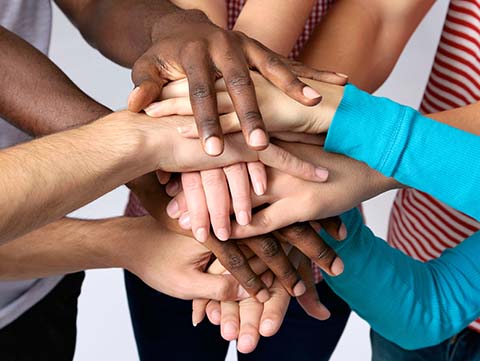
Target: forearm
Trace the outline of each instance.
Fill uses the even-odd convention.
[[[240,15],[235,23],[234,30],[240,31],[252,38],[259,41],[264,45],[279,54],[286,56],[290,53],[298,38],[302,32],[306,22],[310,15],[315,2],[314,0],[309,0],[300,2],[293,0],[284,1],[266,0],[249,0],[244,6]]]
[[[346,240],[340,242],[332,239],[323,231],[322,235],[342,259],[345,265],[344,271],[340,276],[332,277],[324,274],[325,279],[336,293],[346,300],[357,313],[371,324],[372,328],[388,339],[407,349],[413,349],[435,345],[459,332],[480,315],[480,286],[478,282],[480,271],[478,260],[480,252],[480,234],[475,234],[454,249],[447,250],[439,259],[424,263],[412,259],[401,252],[388,246],[384,241],[374,236],[368,228],[363,225],[359,212],[355,210],[342,215],[349,234]]]
[[[32,135],[44,135],[85,124],[108,114],[109,110],[89,97],[73,84],[67,76],[43,54],[22,39],[0,26],[0,47],[4,50],[0,60],[0,77],[2,84],[0,91],[0,115],[14,125]]]
[[[330,126],[325,146],[326,150],[341,153],[366,163],[386,176],[394,178],[401,183],[428,193],[457,209],[480,220],[480,197],[477,191],[480,186],[480,167],[477,160],[480,156],[480,137],[423,116],[411,108],[397,104],[387,99],[374,97],[351,86],[347,86],[341,102]],[[466,116],[462,121],[456,122],[456,125],[468,124],[472,130],[472,124],[479,123],[471,118],[469,123]],[[441,114],[442,120],[451,119],[447,114]],[[468,113],[472,116],[476,113],[468,108]],[[449,114],[458,116],[461,110]]]
[[[0,152],[0,186],[2,190],[0,204],[2,204],[0,215],[0,243],[13,239],[50,222],[54,221],[119,186],[156,168],[152,161],[154,156],[148,153],[149,145],[140,127],[135,127],[136,121],[133,115],[117,114],[77,129],[59,133],[6,149]]]
[[[410,0],[392,3],[388,0],[340,0],[335,3],[310,38],[301,57],[302,62],[315,68],[332,70],[348,74],[350,82],[369,92],[375,91],[386,79],[392,70],[409,38],[435,1],[429,0]]]
[[[58,5],[80,31],[86,40],[94,47],[111,60],[123,66],[130,67],[152,45],[152,34],[154,24],[164,17],[176,13],[180,13],[184,11],[166,0],[55,0]]]

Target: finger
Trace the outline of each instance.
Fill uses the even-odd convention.
[[[243,243],[247,244],[250,248],[269,268],[277,277],[288,292],[293,296],[299,296],[305,292],[305,286],[301,280],[295,269],[284,252],[277,239],[271,234],[266,234],[257,237],[253,237],[249,239],[244,239]]]
[[[204,245],[211,250],[221,263],[250,295],[254,297],[261,303],[266,302],[270,297],[267,287],[256,273],[252,269],[243,253],[238,246],[236,242],[231,240],[223,242],[219,241],[213,237],[209,237]]]
[[[189,285],[182,294],[182,299],[208,299],[222,301],[234,301],[238,299],[239,288],[238,283],[232,275],[225,274],[219,275],[208,274],[198,270],[189,272],[185,272],[185,276],[190,281],[185,283]]]
[[[163,85],[167,82],[162,77],[155,65],[155,60],[149,56],[141,56],[135,63],[132,69],[132,77],[135,87],[129,96],[128,101],[128,109],[133,112],[138,112],[157,100],[159,98]]]
[[[192,115],[193,111],[191,103],[187,92],[187,96],[183,97],[165,99],[158,102],[154,102],[145,109],[145,111],[149,116],[154,117],[162,117],[172,115]],[[216,93],[218,112],[221,113],[228,113],[234,111],[232,103],[230,97],[227,92]]]
[[[167,206],[166,210],[169,217],[173,219],[177,219],[187,212],[188,212],[188,208],[185,197],[185,193],[182,191],[171,200],[170,201]]]
[[[237,222],[241,225],[245,225],[249,223],[251,219],[251,211],[252,207],[250,189],[250,184],[246,163],[238,163],[222,168],[226,176],[232,200],[233,209],[235,213]]]
[[[156,173],[157,178],[160,184],[163,185],[167,184],[169,182],[171,175],[171,173],[162,171],[161,170],[157,170]]]
[[[189,86],[187,77],[181,79],[170,82],[163,87],[160,98],[162,99],[179,98],[188,98],[189,94]]]
[[[260,321],[263,309],[263,305],[254,299],[250,298],[239,303],[240,328],[238,337],[237,346],[238,351],[242,353],[250,353],[255,349],[259,341],[260,337],[259,331]]]
[[[335,276],[341,274],[343,271],[343,264],[331,247],[316,233],[308,223],[304,222],[305,223],[297,223],[279,230],[278,233],[287,241],[302,252],[323,270],[330,275]]]
[[[264,309],[261,318],[259,331],[262,336],[267,337],[273,336],[274,334],[278,332],[287,311],[290,300],[290,296],[277,279],[271,287],[272,296],[271,299],[264,304]]]
[[[330,235],[335,239],[339,241],[340,241],[344,240],[347,236],[347,230],[345,224],[341,221],[340,217],[332,217],[318,221],[320,224],[327,232]]]
[[[220,302],[212,300],[210,300],[207,305],[206,308],[206,313],[209,320],[213,325],[220,325],[221,319],[221,315]]]
[[[188,62],[182,65],[188,78],[189,90],[189,97],[202,144],[207,154],[214,156],[220,155],[223,151],[223,135],[220,127],[215,88],[214,87],[214,76],[213,65],[210,60],[208,54],[208,50],[204,44],[198,43],[192,43],[185,51]]]
[[[196,239],[201,242],[205,242],[207,239],[209,234],[210,224],[207,205],[202,183],[202,179],[199,172],[191,172],[187,173],[182,173],[181,177],[185,198],[188,208],[193,233]]]
[[[298,271],[306,285],[307,289],[305,293],[297,298],[297,300],[301,306],[309,316],[313,317],[320,320],[325,320],[330,317],[330,313],[326,307],[320,302],[317,291],[314,279],[312,273],[312,266],[311,262],[305,255],[300,262],[298,269]]]
[[[284,62],[283,58],[264,47],[258,42],[253,40],[245,42],[244,49],[250,64],[254,66],[262,75],[289,96],[302,104],[310,106],[318,104],[321,100],[321,95],[312,88],[301,81],[297,77]]]
[[[252,183],[255,194],[259,196],[265,194],[267,187],[267,175],[265,167],[261,162],[248,162],[247,164],[248,172],[250,176],[251,183]]]
[[[225,174],[222,169],[213,169],[209,170],[201,171],[201,177],[210,219],[214,232],[218,239],[225,241],[229,239],[230,235],[230,197],[228,189],[227,180]]]
[[[179,177],[176,177],[172,179],[166,184],[165,190],[168,196],[173,197],[177,196],[182,190],[182,186],[181,181]]]
[[[192,324],[195,328],[199,323],[201,323],[205,317],[207,304],[209,303],[209,300],[203,299],[194,299],[192,302]]]
[[[221,312],[221,335],[225,340],[230,341],[237,339],[239,330],[239,307],[237,302],[220,302]]]
[[[308,66],[298,61],[287,60],[283,62],[291,69],[291,71],[298,77],[305,78],[309,79],[328,83],[342,86],[348,83],[348,76],[344,74],[331,71],[319,70]]]
[[[213,59],[217,67],[223,75],[227,91],[232,101],[235,111],[238,116],[244,136],[248,145],[255,150],[265,149],[268,145],[269,141],[265,126],[263,122],[257,102],[254,84],[250,76],[249,68],[241,49],[228,46],[224,52],[214,54]]]
[[[325,182],[328,177],[328,170],[322,167],[316,166],[293,155],[282,148],[274,144],[270,144],[266,150],[259,152],[259,160],[266,165],[280,170],[295,177],[305,180],[317,182]]]
[[[238,239],[253,237],[274,231],[302,220],[292,216],[296,213],[291,214],[287,211],[291,206],[288,200],[280,200],[253,214],[251,222],[245,226],[240,226],[237,222],[232,222],[231,238]]]
[[[272,132],[270,137],[280,140],[288,142],[307,144],[314,145],[323,146],[325,142],[325,134],[307,134],[303,133],[285,132]]]

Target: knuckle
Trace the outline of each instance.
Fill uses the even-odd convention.
[[[317,258],[320,261],[324,262],[333,260],[335,254],[331,248],[324,244],[319,248]]]
[[[271,258],[276,256],[279,255],[280,251],[280,246],[278,242],[273,237],[269,236],[264,236],[266,237],[262,237],[259,241],[260,248],[262,253],[266,257]]]
[[[309,230],[306,225],[302,224],[295,224],[281,230],[280,232],[286,236],[294,238],[294,239],[303,238],[307,237],[309,233]]]
[[[271,226],[272,222],[271,218],[268,215],[264,213],[263,214],[259,214],[257,217],[257,219],[259,226],[264,228],[268,228]]]
[[[245,260],[246,259],[239,254],[237,253],[233,253],[228,255],[227,256],[227,263],[229,267],[229,269],[234,270],[236,270],[242,268],[246,265]]]
[[[253,275],[245,281],[244,287],[247,289],[256,289],[258,284],[260,280],[257,275],[253,274],[255,275]]]
[[[285,87],[285,91],[288,93],[294,92],[293,91],[301,88],[304,86],[302,82],[297,78],[292,75],[292,79],[288,81],[288,82]]]
[[[222,180],[217,172],[211,171],[213,172],[205,171],[207,172],[202,172],[202,181],[204,186],[209,187],[217,187],[222,184]]]
[[[197,191],[198,190],[202,188],[201,181],[198,177],[184,177],[182,180],[182,186],[185,192]]]
[[[267,68],[271,70],[283,64],[280,58],[276,55],[272,53],[269,53],[267,56],[265,64]]]
[[[204,133],[202,133],[208,136],[211,135],[210,133],[216,132],[219,127],[219,122],[217,118],[211,117],[205,117],[200,120],[199,123],[200,132],[204,132]],[[208,132],[205,134],[205,131]]]
[[[190,93],[192,98],[195,100],[199,101],[207,99],[212,97],[213,96],[213,92],[210,86],[203,84],[196,84],[192,89]]]
[[[262,119],[260,114],[259,111],[248,111],[244,113],[242,117],[242,122],[249,124],[253,124],[256,123]]]
[[[230,87],[235,88],[239,88],[252,87],[253,85],[252,81],[250,77],[247,73],[238,73],[233,75],[229,78],[227,82]]]
[[[227,301],[230,300],[231,296],[230,284],[227,280],[222,280],[218,285],[216,289],[216,296],[217,300],[223,301]]]
[[[292,267],[288,267],[286,270],[279,275],[277,275],[281,281],[285,282],[291,280],[292,280],[292,285],[297,280],[297,276],[296,273]]]

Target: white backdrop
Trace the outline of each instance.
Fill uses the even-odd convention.
[[[123,283],[123,276],[120,270],[89,271],[80,298],[78,326],[78,343],[75,361],[115,360],[122,361],[134,361],[138,360],[131,328]],[[58,9],[55,8],[51,53],[51,57],[70,77],[78,85],[91,96],[109,107],[116,109],[125,107],[127,96],[132,87],[128,71],[108,61],[86,44],[79,34]],[[388,97],[417,108],[427,80],[446,10],[448,1],[438,1],[409,43],[392,75],[377,94]],[[368,325],[353,314],[332,360],[337,361],[352,360],[361,361],[370,359],[370,349],[368,337]],[[121,215],[126,203],[127,191],[123,186],[73,214],[83,218],[99,218]],[[365,203],[365,211],[368,222],[377,235],[384,237],[386,233],[386,226],[393,193],[389,193]],[[230,351],[228,361],[236,360],[234,353]]]

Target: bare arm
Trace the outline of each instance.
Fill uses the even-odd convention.
[[[301,59],[306,64],[321,69],[329,69],[348,74],[350,82],[369,92],[373,92],[383,83],[390,73],[398,59],[406,43],[420,22],[433,4],[434,0],[414,0],[400,1],[378,0],[340,0],[335,3],[317,28],[307,44]]]
[[[34,136],[44,135],[85,124],[107,114],[111,111],[95,101],[84,93],[54,64],[43,54],[19,37],[0,26],[0,45],[2,52],[0,59],[0,77],[2,84],[0,91],[0,115],[17,127]]]
[[[284,56],[289,54],[303,30],[306,22],[310,15],[315,2],[314,0],[297,1],[295,0],[279,1],[273,0],[249,0],[246,3],[234,27],[234,30],[241,31],[260,42],[272,50]]]

